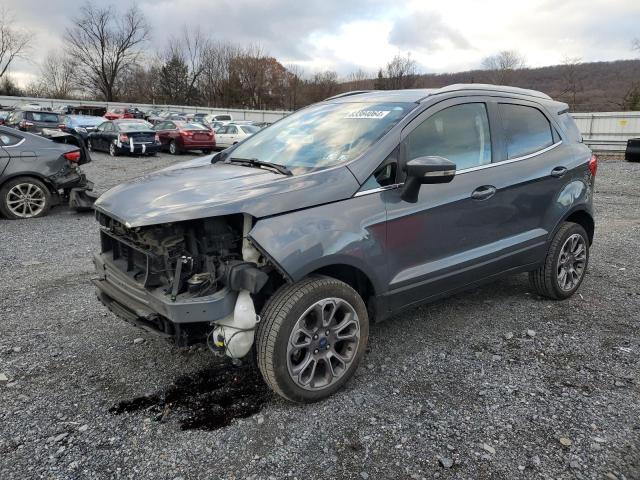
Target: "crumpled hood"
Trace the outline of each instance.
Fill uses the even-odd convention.
[[[357,191],[359,185],[347,167],[338,167],[304,175],[287,177],[265,169],[220,163],[210,164],[210,156],[156,172],[119,185],[104,193],[95,203],[95,209],[113,217],[130,227],[135,227],[239,213],[247,213],[258,218],[349,198]]]

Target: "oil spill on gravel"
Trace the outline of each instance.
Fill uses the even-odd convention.
[[[233,419],[248,417],[260,411],[272,395],[261,377],[257,367],[248,366],[236,367],[226,363],[179,377],[171,384],[153,393],[121,401],[108,410],[115,415],[127,412],[143,411],[154,414],[157,421],[167,421],[171,419],[178,419],[182,430],[215,430],[229,425]]]

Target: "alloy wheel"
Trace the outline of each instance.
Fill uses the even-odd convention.
[[[568,237],[563,244],[558,259],[556,272],[557,276],[558,286],[565,291],[570,291],[578,285],[585,271],[586,261],[586,242],[583,236],[576,233]]]
[[[19,183],[10,189],[7,194],[6,201],[7,208],[16,216],[22,218],[30,218],[36,216],[42,212],[46,205],[46,196],[42,188],[37,185],[29,183]]]
[[[358,316],[353,306],[345,300],[338,298],[326,298],[316,302],[307,309],[299,318],[291,332],[287,346],[287,364],[290,377],[299,387],[308,390],[318,390],[326,388],[338,380],[349,368],[356,355],[360,338],[360,325]]]
[[[116,147],[114,143],[110,143],[109,150],[109,154],[113,157],[117,156],[116,155]]]

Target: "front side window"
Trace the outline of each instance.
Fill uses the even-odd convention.
[[[554,143],[553,138],[552,128],[548,120],[541,111],[536,108],[522,105],[510,104],[499,104],[499,110],[507,147],[507,158],[510,159],[519,157],[533,153],[550,146]]]
[[[428,118],[407,136],[405,140],[408,160],[423,156],[439,156],[447,159],[456,164],[456,169],[461,170],[491,163],[491,144],[488,117],[485,103],[468,103],[470,104],[457,105],[441,110]]]
[[[225,133],[232,134],[236,134],[237,132],[237,128],[235,126],[231,126],[227,128],[227,132]]]
[[[394,102],[347,102],[345,103],[320,103],[293,113],[266,129],[260,130],[246,139],[231,153],[231,157],[244,158],[253,158],[286,166],[295,174],[302,174],[343,164],[359,157],[412,110],[417,107],[416,103]]]

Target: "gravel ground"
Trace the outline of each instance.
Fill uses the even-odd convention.
[[[411,311],[371,327],[369,355],[347,388],[326,401],[310,406],[293,405],[270,395],[250,368],[230,368],[201,348],[181,350],[130,326],[107,311],[97,300],[89,281],[92,275],[91,254],[98,249],[97,225],[91,214],[78,214],[58,206],[45,218],[27,221],[0,221],[0,317],[0,479],[49,478],[299,478],[558,478],[640,479],[640,269],[640,164],[603,160],[599,170],[596,189],[597,227],[589,271],[578,295],[565,302],[548,301],[531,294],[524,274]],[[85,170],[100,190],[177,161],[171,157],[113,159],[97,154]]]

